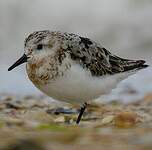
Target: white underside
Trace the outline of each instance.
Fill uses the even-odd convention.
[[[42,91],[49,96],[55,98],[55,99],[71,103],[80,103],[89,101],[99,97],[99,96],[109,93],[112,89],[116,87],[117,83],[124,79],[124,78],[133,73],[125,73],[117,74],[112,76],[98,77],[92,77],[90,73],[84,69],[79,66],[75,64],[76,65],[72,65],[71,69],[67,71],[65,75],[50,83],[42,87],[39,87],[41,91]]]

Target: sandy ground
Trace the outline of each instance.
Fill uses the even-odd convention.
[[[54,101],[50,101],[45,97],[40,97],[28,96],[20,97],[2,94],[1,93],[0,100],[0,149],[5,150],[47,150],[61,150],[65,149],[82,150],[95,149],[112,150],[128,150],[132,149],[137,150],[152,150],[152,108],[151,110],[152,102],[152,94],[146,95],[143,100],[135,103],[125,105],[118,102],[112,102],[105,104],[92,103],[88,108],[82,119],[81,123],[77,126],[75,123],[79,109],[79,105],[71,105]]]

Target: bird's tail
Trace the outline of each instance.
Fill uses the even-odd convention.
[[[146,63],[146,61],[142,60],[131,60],[122,58],[115,55],[109,55],[109,61],[112,67],[112,72],[117,73],[131,71],[138,70],[148,67],[148,65],[144,63]]]
[[[144,63],[146,63],[146,61],[142,60],[126,60],[124,65],[123,68],[124,66],[124,71],[135,70],[133,69],[138,70],[148,67],[148,65]]]

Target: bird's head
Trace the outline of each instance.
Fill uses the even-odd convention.
[[[39,60],[40,60],[45,57],[49,55],[52,55],[57,48],[58,44],[56,44],[56,41],[52,36],[51,32],[47,30],[43,30],[45,31],[38,31],[34,32],[28,36],[25,40],[24,49],[24,53],[22,57],[15,62],[12,66],[8,68],[8,71],[10,71],[16,67],[22,64],[27,62],[28,63],[37,63],[34,61]]]

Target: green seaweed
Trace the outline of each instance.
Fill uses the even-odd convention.
[[[67,131],[67,128],[63,126],[61,126],[57,124],[42,124],[38,126],[37,129],[42,130],[47,130],[55,132],[63,132]]]

